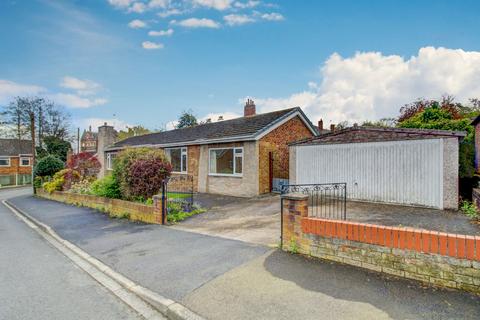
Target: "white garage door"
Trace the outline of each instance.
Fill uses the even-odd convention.
[[[369,201],[418,205],[441,208],[443,204],[443,144],[441,139],[431,139],[427,140],[419,140],[384,142],[296,146],[296,184],[347,182],[347,196],[352,199]]]

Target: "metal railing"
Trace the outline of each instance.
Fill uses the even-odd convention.
[[[310,217],[314,217],[330,219],[346,220],[346,209],[347,187],[347,183],[330,183],[326,184],[309,184],[287,185],[282,186],[281,194],[294,193],[299,193],[308,195],[308,212]]]

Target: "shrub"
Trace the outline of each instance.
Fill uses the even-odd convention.
[[[195,206],[192,211],[186,212],[184,211],[181,203],[171,202],[167,204],[168,211],[167,220],[169,222],[170,222],[174,223],[182,221],[194,215],[206,212],[206,210],[202,208],[198,207]]]
[[[79,181],[79,174],[75,170],[67,169],[62,169],[54,174],[51,181],[47,182],[43,185],[44,189],[50,193],[56,190],[58,191],[65,190],[69,189],[72,183]]]
[[[85,179],[94,180],[101,169],[101,165],[97,158],[91,154],[87,152],[82,152],[71,156],[67,163],[67,167],[78,172],[82,180]]]
[[[139,159],[132,163],[129,167],[128,173],[126,177],[126,181],[128,186],[129,194],[134,197],[150,198],[154,195],[158,193],[162,185],[162,181],[169,176],[172,170],[171,164],[155,157],[151,159]]]
[[[61,170],[65,167],[64,166],[63,162],[55,156],[49,155],[39,160],[34,169],[34,175],[37,176],[43,177],[50,176],[54,175],[56,172]]]
[[[478,212],[476,207],[472,202],[468,201],[463,201],[461,204],[461,210],[464,214],[473,219],[478,219],[479,217]]]
[[[113,198],[117,198],[117,199],[121,198],[121,194],[119,186],[117,181],[113,175],[108,175],[101,179],[99,179],[93,182],[90,187],[90,193],[96,196],[102,197]]]
[[[73,193],[84,194],[91,194],[91,186],[92,184],[90,180],[84,179],[72,184],[71,189],[70,187],[69,192]]]
[[[150,160],[154,159],[159,160],[163,163],[168,163],[168,166],[164,165],[165,169],[170,169],[169,172],[171,172],[171,167],[168,162],[163,151],[157,149],[145,148],[129,148],[131,149],[126,149],[119,153],[116,158],[114,163],[113,174],[119,185],[123,199],[131,199],[137,196],[142,196],[147,199],[149,196],[142,194],[138,194],[138,192],[131,190],[131,177],[129,177],[131,165],[139,160]]]

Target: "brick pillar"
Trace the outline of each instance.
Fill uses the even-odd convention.
[[[282,209],[283,224],[282,235],[282,249],[288,251],[296,251],[304,253],[309,253],[308,239],[304,239],[301,226],[301,221],[303,217],[308,217],[308,195],[297,193],[292,193],[288,194],[282,195],[282,200],[283,204]]]
[[[155,222],[159,224],[163,224],[162,217],[162,196],[160,195],[157,195],[153,196],[153,202],[154,208]]]

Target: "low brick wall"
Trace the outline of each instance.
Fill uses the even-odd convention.
[[[401,277],[417,280],[428,284],[464,290],[480,294],[480,237],[450,234],[418,229],[391,227],[344,221],[321,219],[308,217],[307,201],[304,195],[288,195],[283,197],[283,228],[282,249],[290,251],[294,251],[320,258],[352,265]]]
[[[69,204],[87,207],[106,212],[113,217],[123,217],[128,216],[129,219],[133,221],[140,221],[148,223],[162,224],[161,199],[154,198],[154,205],[152,206],[142,204],[123,200],[100,197],[89,195],[79,194],[66,192],[56,191],[49,193],[41,189],[37,189],[37,196],[48,199]]]

